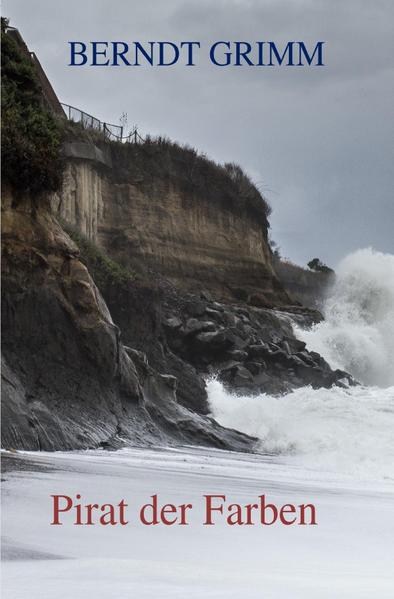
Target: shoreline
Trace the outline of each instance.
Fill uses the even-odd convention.
[[[170,599],[186,592],[193,599],[200,599],[209,591],[219,597],[259,599],[263,587],[268,596],[291,596],[297,599],[331,598],[347,591],[346,598],[368,598],[373,594],[387,599],[394,580],[389,577],[394,529],[390,516],[394,494],[394,486],[366,487],[315,471],[289,466],[284,459],[197,448],[157,450],[139,448],[115,452],[93,451],[63,453],[27,454],[6,460],[13,469],[16,463],[26,469],[12,470],[3,488],[3,505],[8,513],[2,527],[9,558],[3,563],[4,587],[9,595],[18,599],[40,599],[45,589],[56,599],[106,598],[110,587],[112,596],[128,593],[146,599]],[[216,526],[208,527],[201,525],[203,507],[198,499],[205,493],[226,494],[240,504],[263,491],[276,502],[309,500],[319,509],[319,525],[313,527],[227,526],[219,518]],[[64,526],[50,527],[50,495],[57,493],[80,493],[90,501],[113,501],[120,497],[127,497],[130,504],[130,525],[126,527],[78,527],[65,520]],[[190,526],[145,526],[137,520],[138,507],[155,492],[165,501],[177,504],[186,499],[195,506],[190,515]],[[20,569],[20,560],[24,560],[23,574]],[[388,540],[382,545],[382,535]]]

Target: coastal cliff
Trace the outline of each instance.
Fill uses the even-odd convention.
[[[197,415],[179,405],[176,399],[176,378],[158,373],[148,364],[145,355],[123,344],[119,328],[114,323],[104,300],[84,264],[80,261],[78,248],[54,219],[45,203],[37,211],[36,202],[28,197],[15,199],[13,194],[4,189],[2,201],[2,330],[4,340],[2,350],[2,446],[8,448],[38,450],[72,449],[98,447],[118,447],[124,444],[191,443],[227,448],[252,449],[253,440],[237,432],[224,429],[209,419]]]
[[[216,377],[228,388],[244,394],[268,393],[278,395],[307,384],[315,387],[353,384],[350,375],[331,368],[323,358],[294,337],[292,323],[310,324],[321,315],[300,305],[295,306],[276,275],[267,238],[269,206],[241,168],[233,164],[219,165],[193,150],[161,138],[147,139],[141,144],[110,142],[103,135],[66,122],[49,111],[31,59],[6,32],[6,23],[2,20],[3,92],[2,96],[3,156],[7,163],[2,182],[2,392],[2,445],[7,448],[48,450],[156,444],[194,444],[252,451],[256,440],[221,426],[211,418],[206,388],[206,378]]]
[[[220,166],[190,150],[164,140],[149,140],[143,144],[85,143],[77,142],[65,144],[67,159],[62,188],[53,198],[52,204],[55,214],[78,230],[120,263],[142,272],[159,273],[181,289],[192,291],[204,289],[221,298],[238,298],[272,306],[292,303],[275,274],[272,262],[272,254],[267,240],[268,226],[268,208],[264,199],[242,171],[233,165]]]

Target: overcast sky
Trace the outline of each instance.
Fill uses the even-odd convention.
[[[316,256],[333,266],[346,254],[361,247],[371,246],[381,251],[394,253],[394,204],[393,191],[394,139],[394,2],[389,0],[197,0],[6,0],[2,11],[21,32],[30,49],[36,52],[60,99],[109,122],[118,123],[122,113],[127,112],[130,126],[137,123],[143,133],[162,134],[194,146],[219,162],[235,161],[243,166],[272,204],[271,236],[281,247],[283,255],[301,264]],[[70,40],[128,41],[200,41],[202,45],[197,67],[68,68]],[[324,39],[326,67],[302,68],[215,67],[203,59],[210,44],[218,40],[273,41],[282,44],[290,40],[302,40],[310,44]]]

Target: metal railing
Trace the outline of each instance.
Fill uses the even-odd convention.
[[[123,136],[123,126],[103,122],[91,115],[77,108],[67,104],[61,103],[65,116],[71,121],[81,124],[84,128],[91,129],[102,133],[106,139],[115,141],[133,143],[144,143],[145,140],[139,133],[136,126],[128,135]]]

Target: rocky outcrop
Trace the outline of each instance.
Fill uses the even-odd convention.
[[[87,269],[79,259],[78,249],[46,209],[25,198],[17,200],[5,192],[3,199],[2,321],[3,326],[2,413],[2,443],[4,447],[38,450],[70,449],[94,447],[115,447],[123,444],[149,444],[163,442],[191,443],[245,449],[253,448],[253,440],[235,431],[226,431],[210,419],[192,413],[177,403],[175,378],[156,372],[137,350],[123,346],[119,329],[113,322],[107,307]]]
[[[183,294],[176,287],[159,280],[154,288],[145,282],[134,282],[122,289],[104,286],[102,290],[115,321],[121,329],[126,344],[133,343],[148,356],[149,362],[158,370],[172,375],[178,379],[177,395],[179,403],[203,415],[209,412],[205,384],[206,377],[218,377],[230,390],[247,394],[265,393],[279,395],[301,386],[328,387],[332,385],[347,386],[354,383],[349,375],[341,371],[333,371],[322,357],[314,352],[309,352],[304,343],[295,338],[292,325],[296,323],[300,326],[308,327],[322,318],[318,311],[299,307],[287,308],[287,311],[253,307],[241,303],[217,302],[205,292],[198,294]]]
[[[16,200],[9,194],[3,194],[2,320],[3,324],[2,413],[2,441],[4,447],[47,450],[98,447],[117,447],[124,444],[191,443],[251,451],[254,441],[237,432],[224,429],[204,414],[209,412],[204,377],[215,375],[230,389],[245,393],[265,392],[278,394],[305,384],[316,386],[345,385],[352,382],[346,373],[331,370],[324,360],[295,339],[287,313],[233,303],[217,302],[205,292],[198,295],[180,293],[178,288],[163,281],[155,285],[145,281],[133,281],[128,285],[102,287],[105,301],[80,257],[78,248],[45,208],[38,208],[28,199]],[[305,313],[291,316],[306,319]]]
[[[230,390],[247,394],[267,393],[277,395],[305,385],[316,387],[347,386],[354,383],[351,376],[340,370],[333,371],[325,360],[318,353],[308,351],[305,344],[294,337],[292,323],[295,318],[307,325],[311,313],[295,314],[232,304],[225,304],[189,296],[177,313],[169,306],[164,325],[168,345],[174,353],[193,365],[202,376],[215,376],[225,384]]]
[[[220,196],[226,178],[220,170],[209,179],[210,191],[193,184],[193,168],[174,159],[164,173],[153,163],[152,171],[147,174],[143,167],[136,168],[135,163],[140,157],[132,154],[146,149],[130,149],[129,164],[123,156],[124,165],[110,143],[99,150],[105,157],[106,166],[95,157],[92,149],[89,160],[87,149],[80,153],[76,144],[67,143],[67,163],[62,190],[54,196],[52,204],[55,214],[74,226],[119,262],[144,272],[156,272],[174,283],[180,289],[194,291],[204,288],[220,297],[229,299],[236,297],[266,306],[291,303],[276,276],[272,264],[271,252],[267,239],[268,224],[264,212],[252,209],[239,197],[238,203],[226,201],[226,191],[221,201],[214,201],[208,194]],[[180,176],[181,172],[188,185]],[[157,161],[161,159],[159,151]]]
[[[3,324],[2,415],[2,441],[4,447],[47,450],[98,447],[118,447],[123,444],[191,443],[242,450],[253,450],[254,440],[234,431],[223,429],[210,418],[204,378],[215,375],[231,390],[248,394],[261,393],[280,394],[303,385],[324,386],[353,384],[352,378],[344,372],[331,370],[322,357],[308,350],[292,333],[291,319],[311,323],[316,313],[295,307],[292,313],[246,305],[241,302],[218,302],[205,291],[198,294],[185,293],[163,279],[130,281],[127,285],[102,284],[99,291],[80,255],[78,248],[45,207],[37,207],[28,199],[17,200],[9,194],[3,194],[2,320]]]

